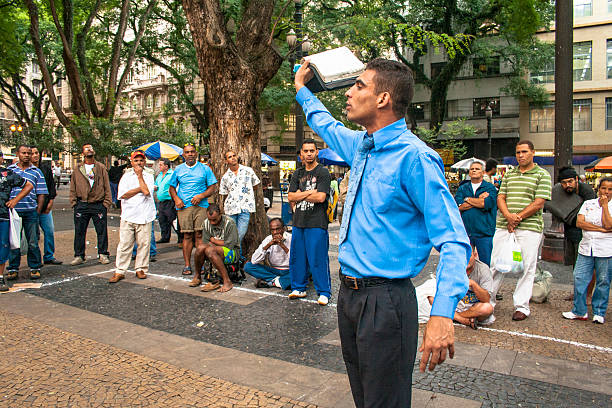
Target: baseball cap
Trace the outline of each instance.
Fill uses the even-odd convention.
[[[131,153],[131,159],[134,159],[136,157],[141,156],[146,159],[146,157],[145,153],[141,150],[136,150]]]

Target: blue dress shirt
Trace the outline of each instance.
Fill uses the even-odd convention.
[[[468,287],[466,268],[471,252],[469,241],[458,209],[446,183],[443,164],[439,155],[409,131],[403,118],[373,133],[374,146],[372,150],[359,149],[367,132],[347,129],[341,122],[335,120],[323,105],[307,88],[303,87],[297,94],[296,99],[303,109],[309,126],[337,153],[352,167],[346,201],[353,204],[348,212],[344,212],[340,234],[339,260],[344,274],[355,277],[413,278],[424,268],[433,246],[441,253],[437,273],[437,290],[430,315],[453,318],[457,303],[466,294]],[[362,174],[353,173],[362,167]]]

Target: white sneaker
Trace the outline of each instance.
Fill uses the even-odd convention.
[[[496,320],[496,318],[494,314],[492,314],[486,319],[482,321],[479,321],[478,324],[482,326],[488,326],[493,324]]]
[[[108,255],[103,254],[99,254],[99,263],[102,264],[109,264],[110,262]]]
[[[74,266],[79,265],[84,263],[85,261],[82,257],[78,256],[71,261],[70,265]]]
[[[319,302],[317,303],[323,306],[325,306],[327,305],[329,301],[328,297],[324,295],[320,295],[317,302]]]
[[[602,324],[604,324],[604,318],[603,316],[595,315],[593,317],[593,323]]]
[[[303,298],[307,296],[307,292],[303,291],[294,290],[288,295],[289,299],[292,299]]]
[[[277,276],[269,283],[273,286],[277,288],[282,288],[281,284],[280,283],[280,276]]]
[[[571,320],[580,320],[584,321],[588,320],[588,313],[583,316],[581,316],[577,315],[570,311],[568,312],[563,312],[562,314],[563,318]]]

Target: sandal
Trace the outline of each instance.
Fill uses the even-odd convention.
[[[478,328],[479,323],[477,319],[478,318],[470,318],[470,322],[469,327],[473,329],[473,330],[477,330]]]
[[[193,273],[191,267],[189,266],[187,266],[183,268],[182,275],[191,275]]]
[[[221,286],[220,282],[212,283],[213,282],[209,282],[200,290],[203,292],[210,292],[219,289]]]
[[[195,276],[189,284],[190,287],[199,287],[202,282],[200,278],[196,277]]]

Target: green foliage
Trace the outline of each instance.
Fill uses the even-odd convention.
[[[467,153],[467,148],[463,140],[472,138],[476,135],[477,129],[473,126],[468,124],[464,118],[461,118],[445,125],[445,127],[438,130],[419,127],[415,133],[418,137],[431,147],[437,150],[442,150],[447,152],[451,152],[456,162],[459,160]]]
[[[47,126],[42,126],[39,124],[35,124],[29,127],[24,127],[23,132],[11,132],[8,128],[0,127],[0,144],[7,146],[14,147],[23,144],[37,146],[40,151],[44,151],[53,154],[57,154],[66,150],[62,141],[63,139],[61,126],[56,128]]]

